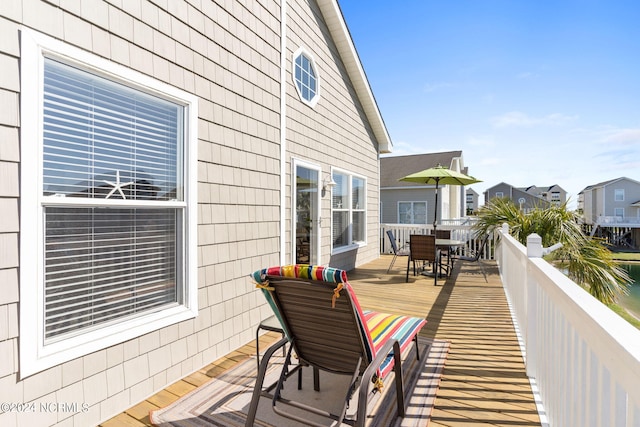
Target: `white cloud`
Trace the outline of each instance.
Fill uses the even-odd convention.
[[[495,141],[490,137],[470,137],[467,142],[470,146],[479,147],[494,147],[495,145]]]
[[[627,145],[636,144],[640,143],[640,129],[617,129],[608,132],[604,138],[603,142],[607,143],[611,143],[623,145]]]
[[[549,115],[541,117],[534,117],[518,111],[512,111],[490,119],[492,126],[496,128],[517,127],[528,127],[542,125],[556,125],[565,123],[576,120],[579,117],[575,115],[571,116],[558,113],[549,114]]]
[[[455,87],[456,85],[452,83],[442,82],[441,83],[437,83],[425,84],[424,87],[424,91],[427,93],[435,92],[435,91],[448,88]]]
[[[493,103],[496,98],[495,94],[491,93],[489,93],[481,97],[481,99],[484,103],[489,104],[493,104]]]
[[[503,158],[493,157],[486,157],[488,158],[484,158],[480,159],[480,165],[485,166],[489,166],[500,165],[504,163],[504,159]]]
[[[500,116],[496,116],[491,119],[491,125],[497,128],[512,127],[530,126],[534,123],[534,119],[521,112],[509,112]]]
[[[523,72],[519,73],[516,77],[519,79],[529,79],[537,77],[537,76],[535,73],[526,71],[528,72]]]
[[[395,156],[407,155],[420,154],[424,154],[425,152],[424,147],[417,144],[408,143],[403,141],[393,142],[393,149],[391,154]]]

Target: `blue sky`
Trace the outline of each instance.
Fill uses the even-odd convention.
[[[484,182],[470,186],[481,194],[488,188],[503,181],[516,186],[557,184],[568,191],[573,209],[579,192],[587,185],[624,176],[640,181],[640,2],[636,1],[439,0],[383,1],[338,0],[394,146],[394,155],[461,150],[470,173]]]

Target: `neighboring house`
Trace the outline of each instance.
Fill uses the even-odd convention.
[[[380,158],[380,194],[382,223],[419,224],[432,224],[434,216],[435,194],[435,186],[431,184],[425,185],[408,182],[398,181],[403,177],[440,164],[458,172],[468,173],[463,161],[462,151],[451,151],[447,152],[413,155],[384,157]],[[440,185],[438,196],[438,221],[463,217],[465,213],[465,198],[464,187],[449,185]]]
[[[479,206],[479,195],[476,191],[471,188],[466,188],[466,215],[472,215],[476,213]]]
[[[535,186],[523,187],[515,187],[509,184],[503,182],[485,190],[484,195],[485,204],[495,197],[507,198],[513,201],[513,203],[526,213],[535,208],[545,207],[553,205],[559,205],[566,202],[567,192],[557,185],[553,185],[548,187],[539,187]]]
[[[579,193],[579,206],[582,210],[585,224],[590,225],[595,225],[599,222],[603,225],[607,223],[611,224],[634,223],[640,223],[640,182],[625,177],[621,177],[588,186]]]
[[[336,0],[306,0],[245,2],[137,1],[13,1],[0,1],[0,273],[0,400],[20,405],[58,402],[64,410],[29,413],[11,411],[0,413],[0,425],[97,425],[255,338],[256,325],[271,311],[247,275],[261,267],[303,261],[349,269],[379,257],[379,155],[390,152],[391,142]]]
[[[534,185],[524,188],[519,189],[538,197],[549,202],[554,205],[560,205],[566,202],[567,198],[567,192],[563,188],[555,184],[551,186],[540,187]]]

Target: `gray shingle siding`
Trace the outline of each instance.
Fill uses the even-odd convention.
[[[247,276],[256,268],[280,264],[280,238],[291,241],[291,210],[280,205],[280,4],[274,1],[252,2],[129,1],[111,2],[97,0],[69,1],[0,1],[0,191],[0,317],[7,326],[0,329],[0,400],[6,402],[50,401],[87,403],[87,412],[39,414],[37,420],[18,413],[0,413],[0,425],[36,425],[96,425],[207,364],[253,339],[257,323],[268,315],[270,310]],[[198,316],[56,366],[26,378],[20,378],[18,338],[19,268],[30,268],[29,260],[18,260],[19,229],[18,202],[20,195],[20,125],[19,109],[20,55],[19,29],[22,25],[199,96],[198,141]],[[322,197],[322,263],[349,269],[379,256],[379,183],[378,142],[316,2],[300,1],[288,2],[287,79],[287,145],[285,182],[291,183],[291,161],[293,157],[319,164],[324,179],[334,166],[367,178],[367,245],[350,251],[331,255],[330,197]],[[313,52],[321,73],[322,99],[314,109],[298,101],[291,77],[291,52],[302,45]],[[285,235],[280,236],[280,210],[287,209]],[[291,189],[287,183],[285,199],[290,203]]]

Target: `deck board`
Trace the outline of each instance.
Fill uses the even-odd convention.
[[[429,427],[450,427],[478,425],[499,426],[541,426],[540,421],[520,350],[506,299],[495,263],[484,261],[482,269],[475,263],[457,263],[450,277],[438,280],[438,286],[434,286],[433,278],[409,275],[409,283],[405,282],[406,265],[399,259],[390,274],[385,273],[391,259],[389,255],[349,272],[348,277],[363,308],[392,313],[401,313],[425,318],[429,321],[420,334],[426,337],[451,341],[451,345]],[[106,427],[128,423],[135,426],[149,425],[149,417],[138,408],[150,408],[177,399],[179,395],[215,376],[255,353],[255,343],[251,343],[210,364],[131,409],[102,424]],[[269,332],[260,338],[261,349],[281,337],[278,333]]]

